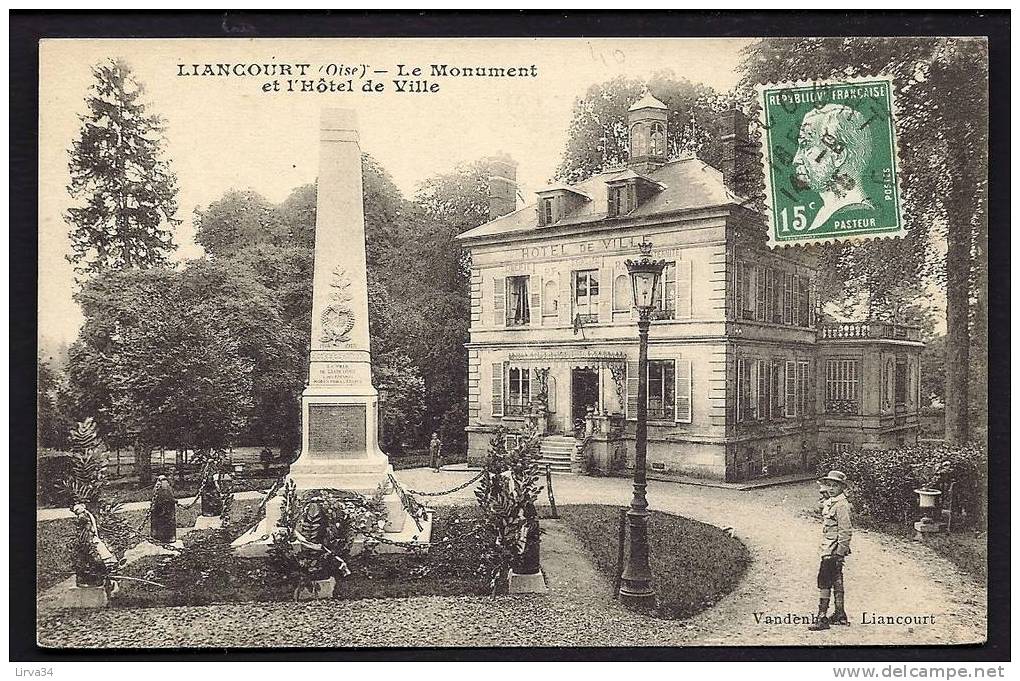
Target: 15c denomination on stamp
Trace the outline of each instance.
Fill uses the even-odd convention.
[[[769,239],[771,247],[898,236],[904,235],[898,172],[894,97],[891,77],[879,77],[773,84],[758,86]]]

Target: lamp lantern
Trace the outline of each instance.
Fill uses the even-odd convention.
[[[640,258],[636,260],[626,260],[626,265],[631,278],[634,307],[643,315],[648,315],[657,307],[659,300],[661,275],[666,264],[665,260],[653,260],[651,256],[652,244],[644,240],[639,246],[641,254]]]

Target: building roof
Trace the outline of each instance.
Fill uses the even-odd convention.
[[[645,92],[645,94],[637,101],[629,107],[628,111],[635,111],[648,108],[661,109],[667,109],[668,107],[662,102],[656,98],[649,92]]]
[[[657,183],[661,190],[643,201],[634,211],[611,220],[648,218],[687,211],[740,204],[742,200],[725,187],[721,173],[696,157],[691,156],[669,162],[639,177]],[[464,240],[538,233],[551,228],[598,223],[608,218],[608,182],[639,176],[631,168],[621,167],[600,173],[572,186],[571,190],[590,198],[556,222],[539,227],[536,203],[533,203],[462,233],[456,238]]]

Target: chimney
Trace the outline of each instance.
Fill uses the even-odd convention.
[[[749,120],[742,112],[734,108],[721,113],[717,119],[717,135],[722,147],[720,167],[726,186],[738,196],[750,197],[755,194],[756,175],[752,164],[758,163],[758,149],[756,144],[752,144],[749,135]]]
[[[485,159],[488,169],[488,186],[489,220],[493,220],[516,210],[517,185],[516,180],[516,170],[517,164],[508,155],[502,155]]]

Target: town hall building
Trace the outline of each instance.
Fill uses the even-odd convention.
[[[822,323],[815,303],[816,256],[803,248],[768,249],[761,216],[731,189],[738,164],[735,145],[747,140],[746,118],[734,111],[723,116],[721,141],[729,147],[720,171],[692,155],[668,159],[667,107],[648,93],[628,110],[630,161],[573,185],[556,184],[539,191],[533,204],[514,210],[514,169],[510,163],[493,173],[492,220],[459,235],[471,261],[468,460],[480,461],[499,425],[518,432],[528,423],[542,431],[542,458],[559,470],[621,469],[633,466],[638,374],[638,336],[626,260],[638,258],[640,242],[651,242],[653,258],[667,260],[660,286],[660,308],[651,325],[647,366],[648,462],[653,471],[736,481],[814,469],[819,452],[843,448],[888,448],[917,441],[921,337],[917,328],[877,322]]]

